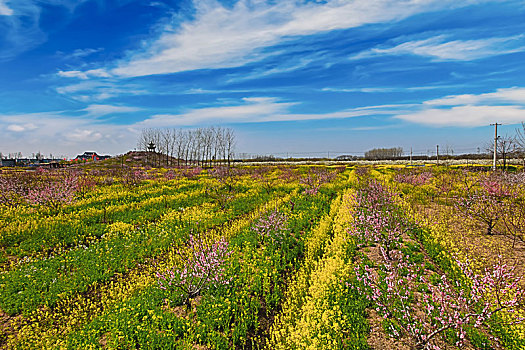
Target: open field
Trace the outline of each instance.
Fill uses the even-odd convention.
[[[0,347],[10,349],[348,349],[525,349],[524,305],[525,299],[525,173],[487,173],[475,167],[430,167],[410,169],[397,165],[342,166],[300,165],[224,167],[209,168],[187,167],[165,169],[142,167],[132,162],[117,164],[109,161],[66,169],[33,172],[13,171],[0,173]]]

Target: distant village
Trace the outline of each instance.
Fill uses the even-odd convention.
[[[52,157],[47,158],[39,153],[36,154],[31,158],[22,157],[21,153],[7,156],[0,156],[0,167],[38,167],[42,166],[49,167],[58,167],[63,164],[72,162],[93,161],[105,160],[112,157],[109,155],[99,155],[95,152],[84,152],[83,154],[77,155],[74,159],[70,160],[63,159]]]

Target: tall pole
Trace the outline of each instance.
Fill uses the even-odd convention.
[[[490,124],[495,126],[494,146],[493,163],[492,170],[494,171],[496,170],[497,160],[497,146],[498,136],[497,129],[498,125],[502,125],[501,124],[495,123],[494,124]]]
[[[439,145],[436,145],[436,153],[437,165],[439,165]]]
[[[410,166],[412,166],[412,148],[411,146],[410,153]]]

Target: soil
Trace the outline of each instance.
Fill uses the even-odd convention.
[[[405,339],[395,340],[397,339],[393,338],[386,333],[382,325],[383,318],[373,309],[367,309],[367,317],[370,327],[370,333],[367,341],[370,349],[375,350],[384,350],[388,349],[405,350],[412,350],[412,348],[409,344],[409,340]]]
[[[249,331],[247,337],[248,340],[245,347],[242,349],[247,350],[253,349],[252,344],[254,342],[249,340],[257,340],[259,348],[266,348],[267,344],[265,344],[268,338],[269,333],[274,320],[276,312],[269,311],[263,298],[260,299],[261,305],[258,314],[258,324],[257,330]]]

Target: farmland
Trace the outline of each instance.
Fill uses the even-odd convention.
[[[524,304],[525,176],[521,171],[488,173],[481,167],[422,167],[415,170],[398,166],[266,166],[149,168],[130,162],[119,164],[106,163],[55,170],[1,172],[0,177],[0,347],[11,349],[69,348],[74,349],[393,349],[525,349]]]

